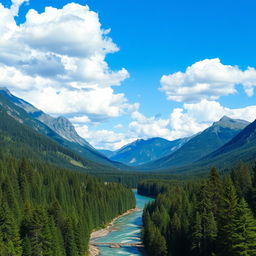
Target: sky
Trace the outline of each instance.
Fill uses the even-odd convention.
[[[256,99],[255,95],[256,79],[256,22],[255,18],[256,4],[255,0],[217,0],[213,1],[169,0],[152,1],[148,0],[110,1],[90,0],[86,1],[50,0],[41,1],[35,0],[0,0],[0,86],[8,88],[13,94],[26,100],[45,112],[54,116],[66,116],[74,125],[78,133],[96,148],[115,150],[137,139],[147,139],[153,137],[161,137],[170,140],[190,136],[205,129],[225,115],[234,118],[252,121],[256,119]]]

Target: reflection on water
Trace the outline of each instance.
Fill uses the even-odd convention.
[[[139,196],[135,190],[134,192],[136,199],[136,206],[141,210],[128,215],[123,217],[114,222],[113,227],[118,231],[110,232],[107,236],[97,239],[97,242],[104,242],[125,243],[135,243],[140,241],[141,230],[142,222],[142,216],[143,208],[145,204],[153,199],[146,197],[140,195]],[[133,256],[142,255],[142,253],[139,249],[134,247],[114,248],[110,248],[107,246],[100,246],[101,255],[104,256],[126,255]]]

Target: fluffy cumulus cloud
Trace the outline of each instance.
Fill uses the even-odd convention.
[[[230,118],[246,120],[250,122],[254,121],[256,117],[256,105],[243,108],[233,109],[228,108],[222,106],[219,102],[206,100],[204,99],[197,103],[183,104],[183,108],[175,108],[171,113],[168,119],[159,119],[155,117],[146,117],[137,111],[132,114],[133,121],[129,124],[130,131],[137,135],[141,138],[162,137],[171,140],[190,136],[202,131],[210,126],[214,122],[219,120],[225,115],[230,117]]]
[[[174,109],[170,116],[170,125],[172,133],[172,138],[177,138],[181,137],[188,136],[195,134],[205,129],[210,126],[213,122],[217,121],[223,117],[223,116],[227,116],[234,119],[239,119],[246,120],[250,122],[254,121],[256,117],[256,105],[243,108],[233,109],[228,108],[223,106],[217,101],[202,100],[197,103],[184,104],[182,108],[178,108]]]
[[[237,118],[253,121],[256,115],[256,106],[238,109],[230,109],[222,106],[216,101],[219,97],[236,93],[236,86],[241,83],[249,97],[253,95],[256,82],[256,69],[249,67],[244,71],[235,66],[225,65],[221,63],[219,59],[208,59],[198,62],[187,68],[185,72],[179,72],[161,77],[161,90],[166,93],[168,99],[183,103],[182,107],[172,110],[169,118],[163,119],[156,116],[152,117],[147,117],[140,113],[138,103],[130,104],[124,94],[115,92],[114,86],[118,86],[130,75],[126,69],[112,70],[106,61],[106,56],[119,50],[117,46],[109,36],[110,30],[103,29],[97,13],[90,10],[88,6],[74,3],[70,3],[59,9],[48,7],[40,14],[35,10],[28,10],[24,24],[17,25],[15,21],[20,6],[28,0],[12,0],[12,5],[9,9],[0,4],[0,86],[6,86],[16,95],[30,102],[43,111],[55,115],[67,115],[74,124],[79,134],[86,138],[94,147],[116,149],[139,138],[161,137],[171,140],[192,135],[203,130],[224,115]],[[92,124],[98,124],[110,118],[121,116],[126,113],[131,113],[131,121],[125,133],[122,131],[126,128],[119,124],[112,130],[90,128]]]
[[[246,120],[250,122],[254,121],[256,117],[256,105],[242,108],[232,109],[222,106],[219,102],[207,100],[204,99],[197,103],[186,103],[180,108],[175,108],[168,117],[170,118],[162,119],[155,116],[153,117],[147,117],[138,111],[134,111],[131,116],[132,120],[129,125],[127,131],[123,132],[116,132],[112,130],[103,130],[93,131],[89,129],[87,125],[83,125],[80,121],[80,118],[74,118],[73,120],[76,124],[76,128],[79,134],[90,142],[94,147],[115,150],[121,148],[121,147],[138,139],[146,139],[154,137],[161,137],[169,140],[173,140],[186,137],[189,137],[198,133],[209,127],[215,122],[219,120],[224,116],[227,116],[234,119],[239,119]],[[113,128],[119,129],[124,127],[121,125],[117,125]],[[83,117],[82,121],[86,121]]]
[[[145,117],[144,115],[137,111],[136,111],[132,113],[132,118],[133,120],[129,125],[130,130],[134,133],[138,135],[139,138],[162,137],[167,138],[170,136],[170,130],[168,126],[169,121],[167,120],[161,119],[154,117]]]
[[[18,12],[19,6],[28,1],[22,0],[13,0],[11,8],[6,8],[0,3],[0,15],[1,19],[0,26],[0,86],[6,86],[17,95],[29,101],[39,108],[51,114],[66,114],[77,116],[82,114],[92,120],[102,120],[120,115],[126,112],[133,111],[139,108],[137,104],[129,104],[124,94],[115,94],[113,87],[121,84],[123,80],[129,77],[128,71],[123,68],[117,71],[111,70],[105,59],[107,54],[113,53],[120,50],[108,35],[110,31],[102,29],[98,14],[90,10],[88,6],[71,3],[60,9],[48,7],[41,13],[31,9],[27,12],[25,22],[18,26],[14,19]]]
[[[96,148],[99,149],[103,149],[116,150],[127,144],[132,142],[138,138],[135,134],[131,134],[130,132],[126,133],[118,132],[118,133],[111,130],[105,130],[107,129],[92,131],[94,130],[89,129],[87,125],[77,124],[76,129],[80,136],[84,137],[88,142]]]
[[[231,109],[226,107],[223,107],[219,102],[215,101],[214,101],[203,100],[198,103],[194,104],[184,104],[184,111],[187,113],[185,114],[196,120],[200,123],[207,122],[205,123],[213,122],[219,119],[225,115],[231,118],[235,119],[239,119],[246,120],[250,122],[254,121],[256,118],[256,105],[246,107],[242,108]]]
[[[174,140],[180,138],[188,137],[201,131],[206,128],[210,125],[210,121],[206,122],[198,122],[195,118],[191,117],[187,110],[186,110],[184,105],[184,108],[175,108],[170,115],[168,119],[161,119],[154,117],[146,117],[137,111],[132,114],[133,121],[129,125],[130,132],[137,135],[140,138],[147,139],[153,137],[161,137],[170,140]]]
[[[237,66],[225,65],[220,62],[220,59],[216,58],[217,59],[207,59],[195,63],[187,68],[185,72],[178,72],[168,75],[161,76],[161,86],[160,90],[164,92],[169,100],[180,102],[198,102],[203,99],[210,100],[215,100],[222,96],[228,95],[236,93],[236,85],[240,84],[243,85],[244,89],[248,96],[252,96],[254,93],[254,88],[256,85],[256,71],[254,68],[250,67],[243,71],[238,68]]]

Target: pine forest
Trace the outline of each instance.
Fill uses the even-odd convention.
[[[229,174],[220,176],[216,168],[212,168],[207,179],[204,179],[186,182],[173,182],[151,180],[140,183],[138,187],[139,193],[149,196],[156,197],[156,200],[145,207],[143,215],[144,228],[143,229],[143,240],[149,256],[163,256],[167,255],[178,256],[184,255],[207,256],[213,255],[224,256],[240,256],[244,255],[251,256],[256,255],[256,165],[251,169],[241,161],[240,165]]]

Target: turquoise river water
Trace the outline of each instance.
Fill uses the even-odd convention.
[[[112,227],[117,230],[110,233],[107,236],[97,239],[97,242],[103,242],[126,243],[135,243],[140,241],[141,228],[142,224],[142,214],[144,205],[149,202],[153,200],[153,199],[139,195],[135,189],[134,191],[136,202],[136,207],[141,210],[122,217],[115,221]],[[99,246],[101,256],[111,256],[126,255],[132,256],[143,255],[141,251],[137,248],[133,247],[115,248],[110,248],[107,246]]]

